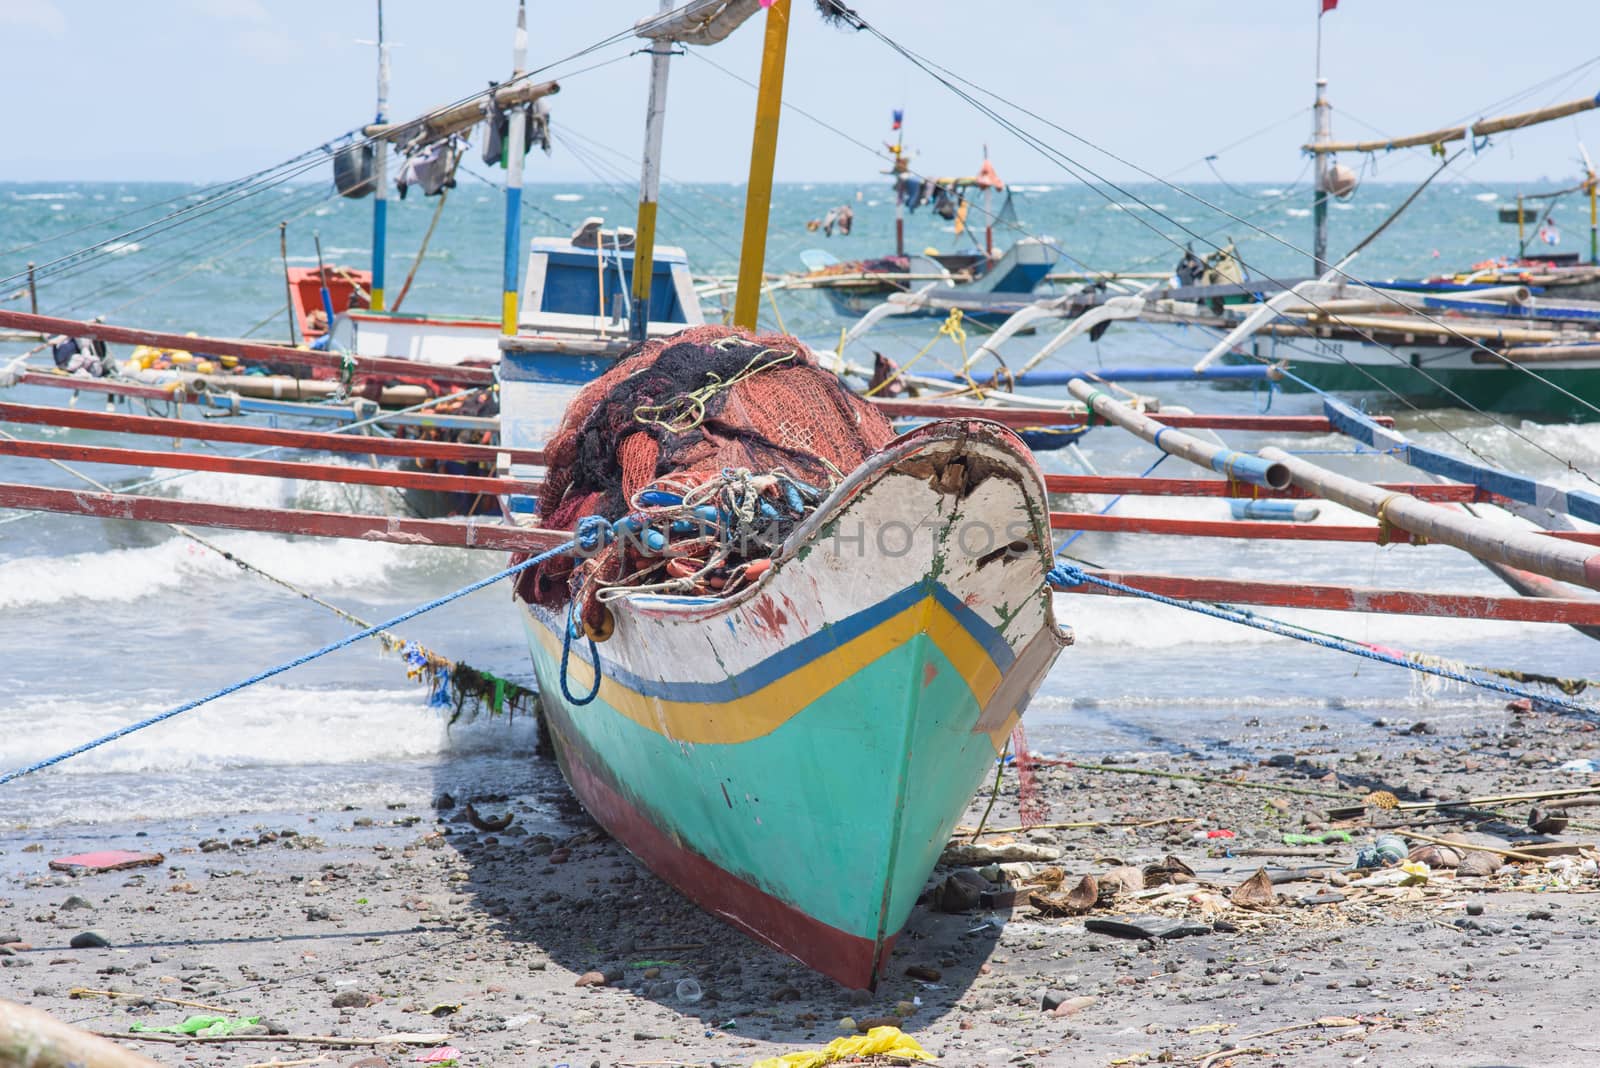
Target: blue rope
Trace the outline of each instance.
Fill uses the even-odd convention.
[[[569,552],[578,545],[578,539],[573,539],[476,582],[305,654],[173,708],[151,716],[63,752],[0,776],[0,786],[179,715],[395,627],[417,616],[524,571],[556,556]]]
[[[567,616],[563,632],[563,645],[559,676],[562,694],[571,705],[584,706],[594,701],[599,691],[601,680],[600,662],[595,641],[585,633],[589,647],[590,657],[594,672],[593,687],[587,695],[581,698],[574,695],[569,687],[568,678],[572,640],[580,626],[574,616],[578,591],[574,590],[568,601]]]
[[[1520,689],[1510,685],[1412,661],[1338,639],[1297,632],[1284,625],[1243,613],[1170,597],[1089,574],[1074,565],[1062,563],[1055,566],[1047,574],[1047,580],[1052,586],[1071,587],[1087,582],[1109,589],[1286,637],[1391,665],[1502,693],[1588,718],[1600,717],[1600,710]]]

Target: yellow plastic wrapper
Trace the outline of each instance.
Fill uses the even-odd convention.
[[[915,1039],[893,1026],[881,1026],[870,1029],[866,1034],[836,1039],[820,1050],[808,1052],[796,1052],[757,1061],[752,1068],[817,1068],[848,1058],[875,1055],[889,1055],[908,1060],[931,1061],[935,1058],[922,1048]]]

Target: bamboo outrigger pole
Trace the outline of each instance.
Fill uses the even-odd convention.
[[[1511,526],[1470,518],[1423,502],[1406,493],[1388,491],[1324,469],[1274,447],[1260,449],[1260,458],[1287,468],[1293,485],[1377,519],[1383,524],[1432,541],[1462,549],[1474,556],[1593,589],[1600,589],[1600,552],[1590,546],[1561,540]]]
[[[1468,126],[1454,126],[1416,135],[1392,139],[1344,142],[1318,139],[1304,146],[1304,150],[1320,156],[1340,152],[1369,153],[1409,147],[1432,146],[1465,139],[1469,133],[1475,137],[1484,137],[1497,133],[1516,130],[1574,115],[1600,106],[1600,94],[1547,107],[1490,119],[1482,119]]]
[[[733,318],[734,325],[752,330],[756,328],[764,273],[764,260],[772,191],[773,172],[778,134],[791,0],[774,0],[768,9],[746,201],[746,210]]]

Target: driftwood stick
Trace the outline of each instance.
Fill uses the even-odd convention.
[[[1417,811],[1430,809],[1499,804],[1526,801],[1538,801],[1598,794],[1600,790],[1593,786],[1586,786],[1511,794],[1507,794],[1448,800],[1434,800],[1419,802],[1401,802],[1396,807],[1396,811]]]
[[[27,1064],[32,1068],[159,1068],[156,1062],[89,1033],[69,1026],[40,1011],[0,999],[0,1055],[6,1058],[5,1063]],[[20,1051],[20,1057],[14,1061],[10,1059],[10,1051]]]
[[[1509,849],[1450,840],[1403,830],[1396,830],[1396,834],[1405,838],[1436,845],[1448,846],[1453,849],[1464,851],[1482,851],[1518,860],[1543,863],[1550,858]]]
[[[391,1044],[417,1046],[434,1046],[442,1044],[450,1038],[449,1033],[401,1033],[361,1038],[320,1035],[248,1035],[204,1036],[174,1035],[158,1032],[118,1032],[98,1031],[91,1034],[110,1039],[155,1042],[161,1044],[179,1045],[189,1043],[211,1044],[241,1042],[258,1042],[292,1044],[316,1044],[340,1047],[361,1047]],[[142,1059],[129,1064],[145,1065],[150,1063]],[[114,1062],[106,1062],[112,1068],[117,1068]]]
[[[233,1014],[235,1009],[189,1000],[124,991],[107,990],[73,987],[68,992],[69,998],[76,999],[93,996],[145,1000],[201,1009],[222,1014]]]

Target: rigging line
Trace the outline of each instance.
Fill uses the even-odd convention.
[[[134,215],[198,196],[196,192],[191,190],[161,201],[132,208],[109,217],[90,221],[68,230],[53,234],[22,245],[0,251],[0,258],[57,241],[63,238]],[[271,172],[299,161],[314,154],[324,152],[324,147],[320,146],[248,175],[202,188],[199,193],[215,196],[232,187],[243,185]],[[337,140],[355,131],[348,131],[330,140]]]
[[[618,184],[620,171],[616,166],[596,156],[592,151],[575,144],[565,136],[569,131],[552,133],[575,158],[601,182],[619,196],[628,197],[628,191]],[[738,260],[738,253],[714,236],[704,224],[664,201],[658,201],[658,205],[662,211],[726,255]],[[620,181],[626,181],[626,176],[621,176]]]
[[[522,202],[524,206],[560,225],[570,232],[576,229],[575,225],[557,216],[530,200],[525,198]],[[463,162],[459,169],[498,192],[504,192],[504,186],[470,167]]]
[[[563,58],[556,60],[496,85],[497,90],[513,86],[567,63],[629,38],[634,34],[634,26],[626,28]],[[90,252],[148,228],[143,227],[114,236],[50,262],[55,263],[72,256]],[[246,195],[254,195],[323,162],[317,159],[303,165],[289,175],[264,184],[262,188],[253,191]],[[483,95],[476,92],[432,110],[420,118],[425,122],[429,117]],[[376,143],[386,145],[378,134],[351,142],[349,147],[360,147]],[[0,286],[24,276],[25,272],[0,278]],[[318,150],[311,150],[293,159],[302,160],[320,150],[320,145]]]
[[[245,233],[264,220],[258,216],[241,225],[236,225],[220,234],[197,239],[180,246],[179,253],[124,279],[111,281],[80,296],[73,296],[68,308],[80,307],[90,299],[135,284],[218,240],[225,240],[234,235]],[[53,284],[77,281],[87,274],[123,260],[122,256],[108,255],[75,270],[58,272],[51,276]],[[180,242],[184,236],[195,237],[223,222],[235,222],[248,212],[240,211],[221,216],[173,239]],[[281,215],[284,207],[298,208],[307,201],[302,197],[287,204],[272,204],[273,211],[266,213],[266,218],[274,220]],[[157,248],[167,252],[167,242],[153,241],[130,252],[126,259]],[[331,185],[328,194],[314,189],[313,194],[319,205],[331,195]]]
[[[1174,171],[1169,172],[1169,177],[1174,176],[1192,167],[1196,164],[1215,158],[1304,115],[1313,109],[1308,105],[1299,107],[1288,115],[1226,145],[1206,155],[1190,161]]]
[[[1245,220],[1181,186],[1177,185],[1057,124],[965,78],[890,41],[883,34],[869,26],[870,32],[919,65],[926,71],[931,66],[982,93],[1058,131],[1117,162],[1124,165],[1211,210],[1250,227],[1302,256],[1310,254],[1286,239]],[[1520,371],[1535,381],[1564,395],[1595,414],[1600,414],[1600,406],[1576,396],[1531,368],[1512,360],[1476,339],[1467,337],[1446,321],[1427,314],[1425,310],[1411,309],[1394,296],[1374,288],[1335,265],[1331,269],[1348,281],[1440,328],[1470,347],[1491,355],[1503,363]],[[1465,407],[1480,414],[1489,415],[1421,368],[1413,366],[1391,348],[1378,343],[1370,332],[1359,330],[1354,331],[1402,364],[1426,378],[1437,388]],[[1118,185],[1103,178],[1082,164],[1077,164],[1101,181],[1134,200],[1159,217],[1198,238],[1194,232],[1174,218]],[[1270,275],[1258,270],[1241,259],[1247,268],[1276,284],[1281,284]],[[1592,483],[1600,486],[1600,481],[1573,466],[1572,468]],[[1315,301],[1306,298],[1305,303],[1321,308]],[[1008,123],[1009,127],[1020,133],[1020,128]],[[977,102],[963,93],[976,107]],[[949,83],[943,79],[938,79],[948,87]],[[1489,416],[1496,423],[1501,421]],[[1066,155],[1053,149],[1058,155]]]
[[[120,243],[123,238],[142,237],[148,238],[167,232],[193,221],[248,202],[270,189],[280,186],[320,163],[315,162],[303,165],[297,170],[281,175],[255,189],[229,199],[217,198],[215,202],[196,205],[196,210],[187,216],[179,217],[175,215],[120,234],[87,248],[57,258],[38,268],[38,278],[52,277],[78,268],[87,269],[84,265],[98,261],[116,253],[107,246]],[[22,278],[25,272],[10,278]]]
[[[1078,174],[1080,170],[1198,240],[1204,240],[1191,229],[1140,197],[1036,137],[957,86],[932,68],[946,69],[921,58],[857,17],[857,21],[881,41],[973,107],[981,111],[1042,155],[1056,163],[1103,198],[1115,204],[1109,194]],[[1404,366],[1428,379],[1437,389],[1521,439],[1595,485],[1600,485],[1600,480],[1509,425],[1502,420],[1471,403],[1424,370],[1411,364],[1391,348],[1377,341],[1370,331],[1355,327],[1353,332]],[[1149,171],[1087,141],[1079,136],[951,72],[950,76],[1056,129],[1173,190],[1235,221],[1246,222],[1237,216],[1211,204],[1197,194],[1160,178]],[[1309,255],[1284,239],[1251,223],[1244,223],[1252,229],[1303,255]],[[1177,247],[1177,241],[1137,213],[1128,212],[1134,219]],[[1278,285],[1283,284],[1270,274],[1240,259],[1241,263],[1264,279]],[[1422,315],[1448,333],[1461,336],[1453,327]],[[1338,273],[1360,285],[1367,285],[1342,270]],[[1396,298],[1371,290],[1399,306],[1404,307]],[[1327,313],[1315,300],[1303,298],[1306,303]],[[1474,339],[1462,338],[1472,345],[1491,352]],[[1382,388],[1393,396],[1400,397],[1396,391],[1384,384]],[[1537,381],[1542,377],[1534,374]]]
[[[1575,80],[1582,72],[1600,62],[1600,54],[1575,66],[1559,72],[1540,82],[1495,101],[1483,107],[1461,115],[1447,126],[1469,121],[1482,116],[1487,112],[1509,106],[1518,101],[1528,98],[1570,76]]]
[[[297,195],[289,196],[269,206],[272,210],[260,213],[242,211],[220,216],[166,240],[156,238],[125,255],[104,258],[77,271],[60,273],[52,280],[52,292],[59,287],[67,287],[84,276],[109,264],[131,261],[141,266],[139,271],[70,297],[75,307],[86,299],[135,283],[155,272],[142,266],[150,259],[140,254],[156,251],[165,253],[175,248],[180,250],[178,255],[161,261],[163,266],[205,250],[215,243],[243,235],[270,221],[275,225],[288,212],[294,212],[295,219],[304,213],[305,204],[320,205],[333,196],[332,186],[312,187]],[[214,233],[222,223],[232,224]]]
[[[121,304],[102,313],[101,318],[109,318],[149,298],[197,272],[212,267],[220,260],[262,240],[273,235],[277,230],[277,223],[269,223],[266,229],[182,271],[153,288],[138,294]],[[309,215],[335,194],[330,190],[326,195],[312,202],[290,218],[294,221]],[[187,251],[158,266],[163,268],[190,255]],[[107,292],[133,284],[133,279],[120,286],[113,286],[101,292]],[[69,306],[73,308],[81,307],[88,301],[82,301]],[[154,272],[154,267],[145,277]]]

